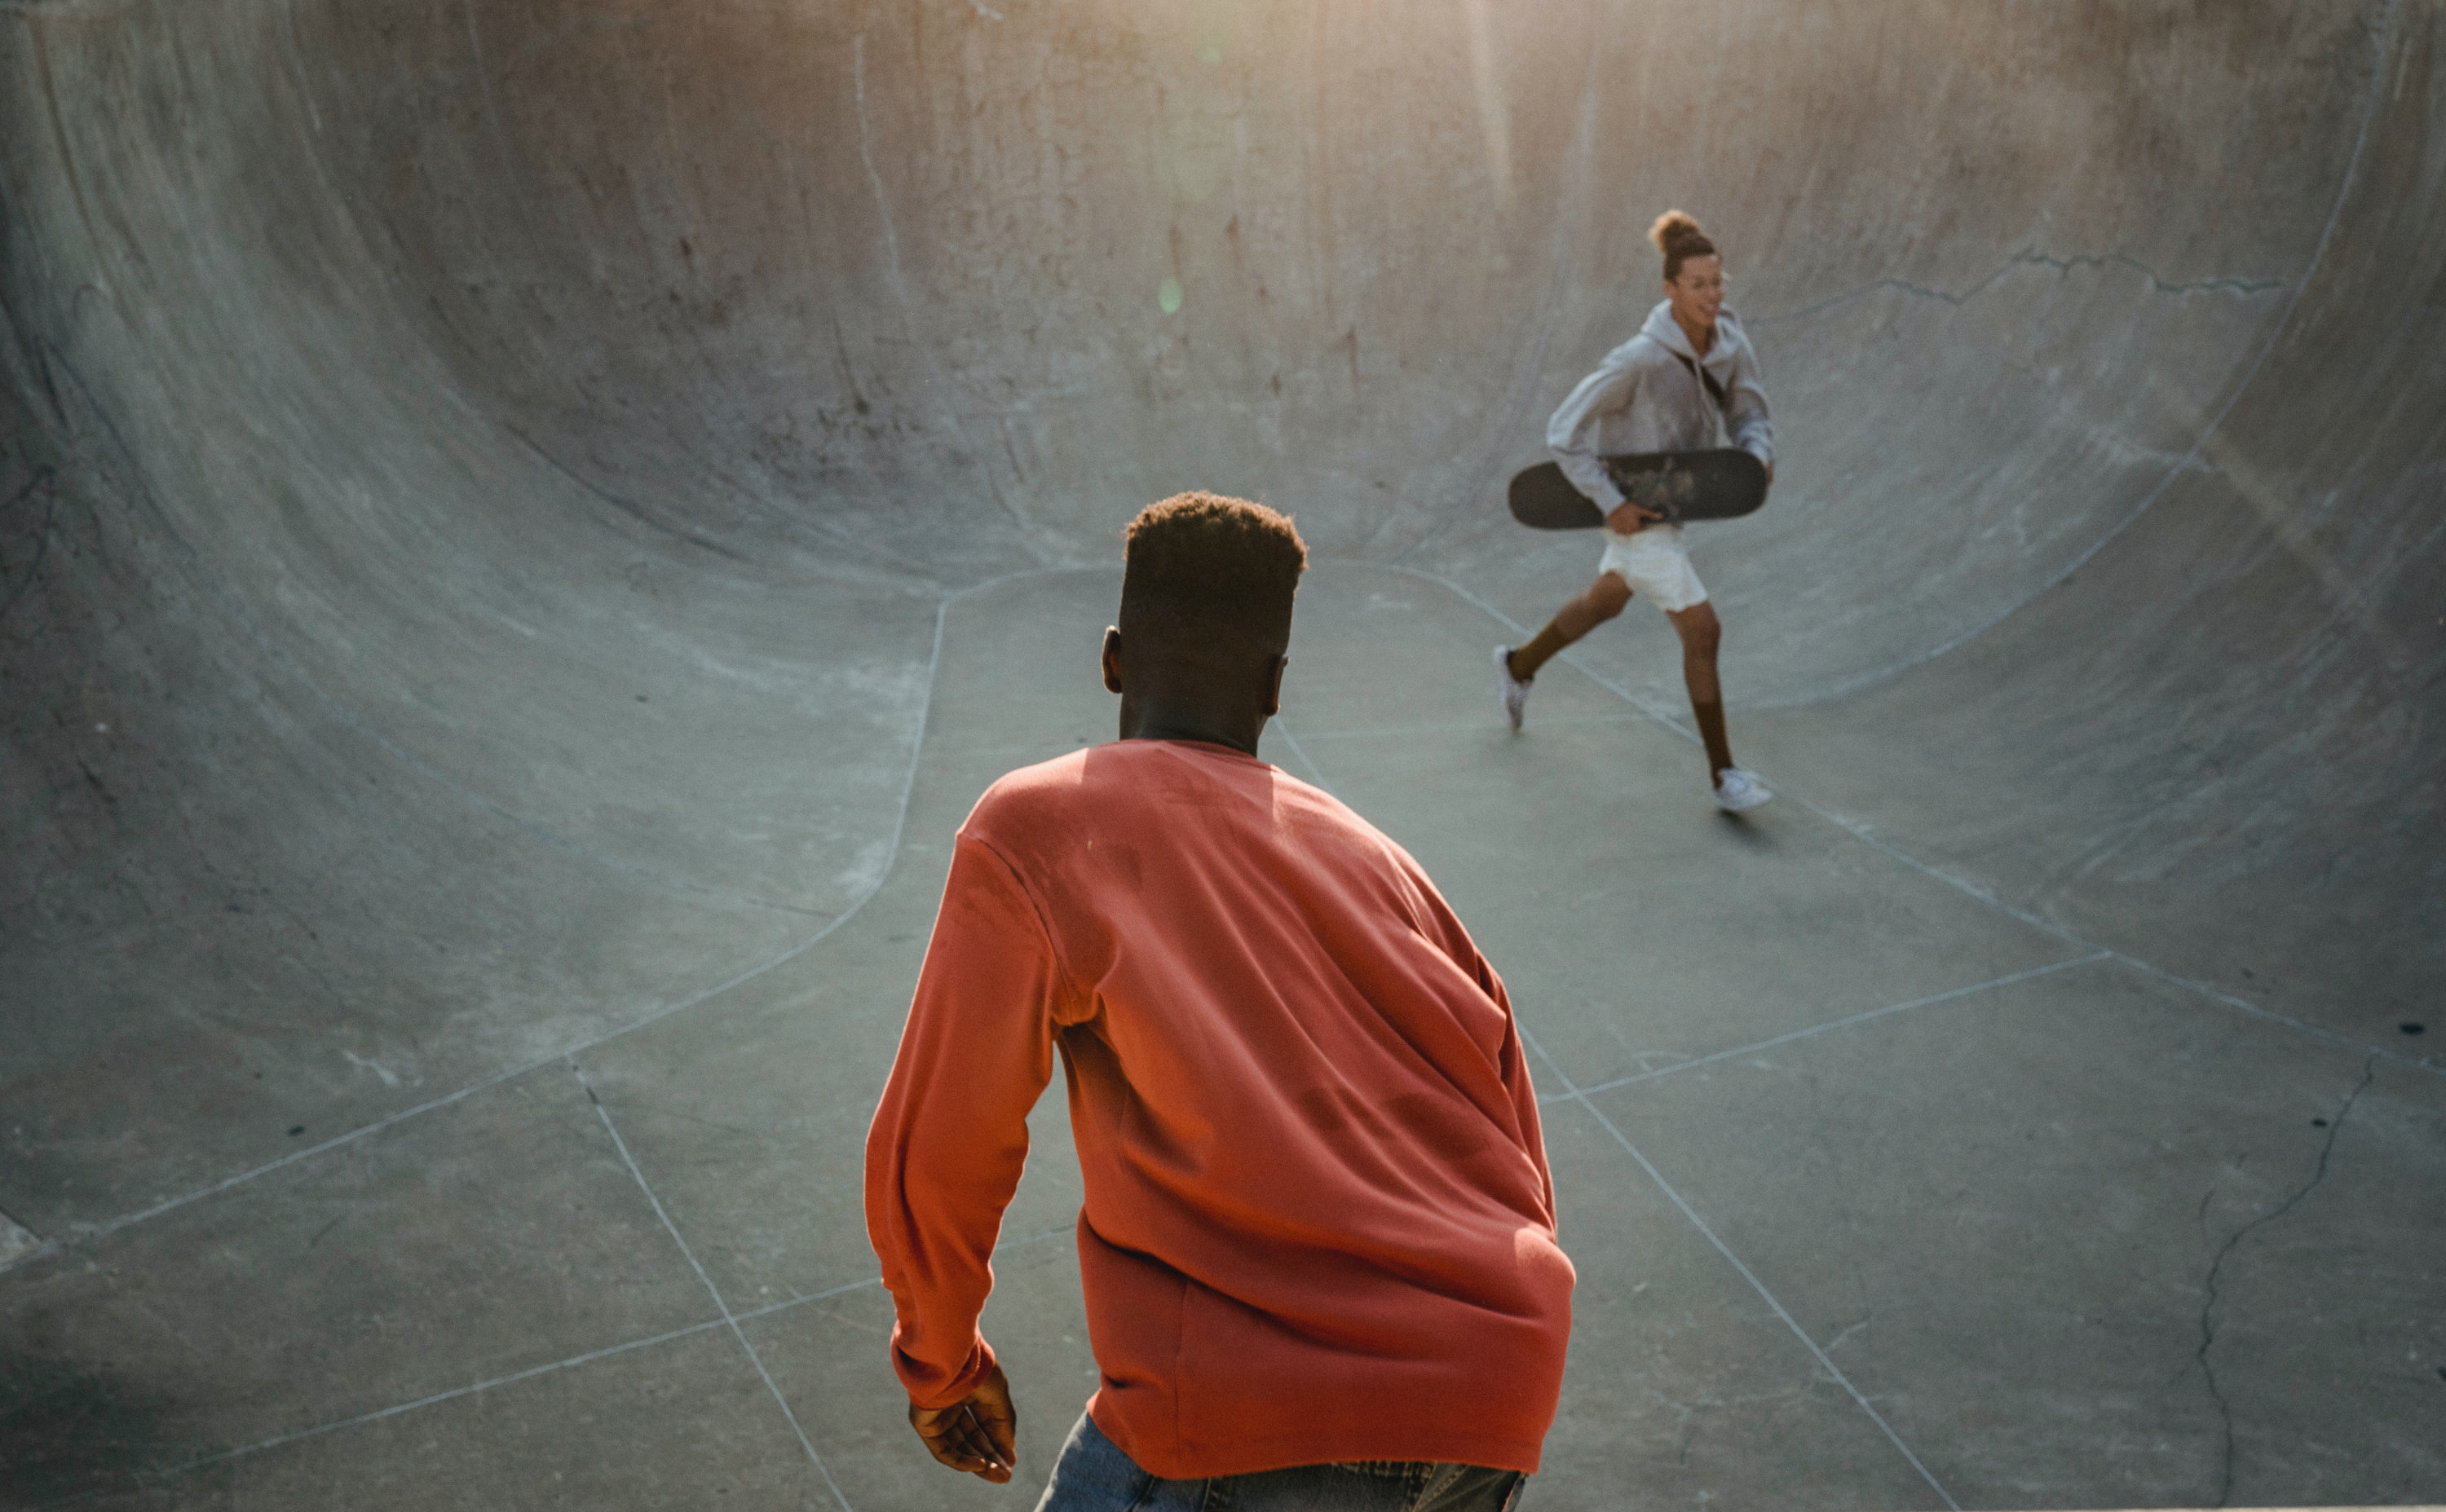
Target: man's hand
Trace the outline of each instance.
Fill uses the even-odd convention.
[[[1627,500],[1606,516],[1605,528],[1611,532],[1622,534],[1635,533],[1665,518],[1660,513],[1643,508]]]
[[[936,1460],[956,1470],[975,1474],[995,1484],[1009,1483],[1016,1459],[1015,1415],[1005,1373],[997,1363],[964,1400],[946,1409],[929,1410],[911,1406],[909,1413],[911,1423]]]

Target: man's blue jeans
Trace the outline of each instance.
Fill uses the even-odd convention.
[[[1082,1415],[1063,1447],[1037,1512],[1506,1512],[1517,1506],[1528,1477],[1520,1472],[1450,1464],[1386,1462],[1316,1465],[1204,1480],[1164,1480],[1146,1473]]]

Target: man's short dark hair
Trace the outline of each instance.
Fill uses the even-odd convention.
[[[1144,508],[1125,530],[1125,571],[1120,620],[1123,634],[1176,640],[1181,636],[1228,637],[1248,649],[1277,655],[1288,644],[1294,592],[1307,562],[1306,548],[1290,517],[1260,504],[1204,492],[1189,492]]]

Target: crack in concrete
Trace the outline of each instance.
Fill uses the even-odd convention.
[[[2123,268],[2139,273],[2149,281],[2153,292],[2164,294],[2224,292],[2248,297],[2287,289],[2286,281],[2226,275],[2189,281],[2169,280],[2147,264],[2125,253],[2078,253],[2063,257],[2025,247],[1960,293],[1895,277],[1878,278],[1797,310],[1749,321],[1753,328],[1803,320],[1880,289],[1889,289],[1959,308],[1968,303],[2021,267],[2045,267],[2065,274],[2081,268]]]
[[[2206,1295],[2200,1316],[2201,1342],[2193,1356],[2218,1410],[2222,1432],[2221,1474],[2213,1506],[2228,1506],[2233,1487],[2235,1443],[2231,1407],[2220,1385],[2210,1354],[2216,1338],[2216,1312],[2220,1297],[2221,1275],[2229,1260],[2248,1237],[2288,1214],[2326,1179],[2335,1145],[2354,1106],[2375,1078],[2376,1055],[2364,1061],[2362,1073],[2330,1124],[2310,1179],[2283,1203],[2235,1230],[2217,1253],[2206,1280]]]
[[[25,486],[5,501],[0,501],[0,514],[5,514],[28,502],[40,493],[46,498],[41,525],[34,529],[32,557],[16,582],[0,589],[0,617],[5,617],[17,602],[30,593],[41,575],[57,525],[60,496],[55,469],[48,464],[37,465]]]
[[[1836,1334],[1823,1347],[1830,1355],[1847,1340],[1870,1325],[1873,1318],[1872,1310]]]
[[[49,1246],[40,1236],[15,1222],[5,1213],[0,1213],[0,1270],[47,1252]]]
[[[2323,230],[2308,262],[2272,325],[2267,339],[2183,459],[2117,523],[2040,586],[2002,610],[1937,644],[1884,667],[1844,679],[1809,696],[1764,707],[1797,707],[1826,700],[1888,679],[1943,656],[1990,629],[2069,579],[2153,508],[2177,476],[2188,471],[2250,388],[2291,323],[2312,280],[2319,272],[2355,182],[2384,90],[2383,74],[2391,47],[2398,0],[2387,0],[2383,17],[2373,33],[2372,81],[2353,147]]]
[[[2046,266],[2067,272],[2080,267],[2121,267],[2142,273],[2150,282],[2155,293],[2180,293],[2222,291],[2249,296],[2288,288],[2285,280],[2224,275],[2194,281],[2171,281],[2144,263],[2124,253],[2082,254],[2062,258],[2027,249],[2014,257],[2011,264]]]

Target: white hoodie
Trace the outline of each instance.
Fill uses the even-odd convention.
[[[1732,309],[1720,308],[1711,351],[1700,359],[1665,301],[1653,307],[1637,336],[1609,352],[1598,368],[1573,389],[1550,420],[1546,439],[1562,471],[1581,492],[1609,513],[1625,499],[1607,474],[1602,459],[1607,456],[1708,448],[1717,445],[1719,416],[1731,430],[1732,441],[1770,465],[1774,457],[1771,424],[1756,355]],[[1727,396],[1721,410],[1685,360],[1698,363]]]

